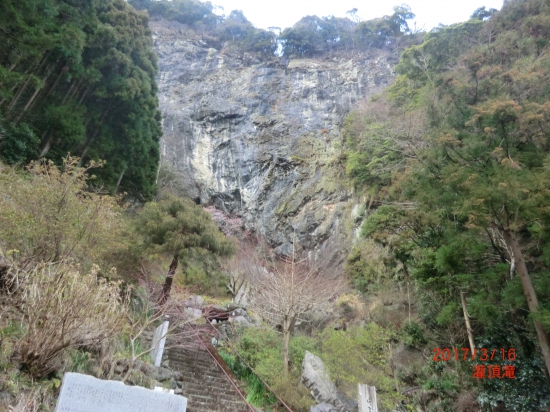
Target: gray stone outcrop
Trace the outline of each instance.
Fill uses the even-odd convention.
[[[302,366],[302,383],[309,389],[312,396],[319,404],[314,407],[318,407],[318,411],[341,412],[349,412],[357,410],[357,403],[349,399],[340,392],[330,378],[329,372],[320,358],[306,350]],[[326,405],[330,405],[330,410]]]
[[[333,405],[326,403],[322,403],[315,405],[310,408],[310,412],[337,412],[337,410]]]
[[[163,117],[162,161],[179,176],[188,194],[203,205],[213,205],[227,214],[242,220],[242,227],[261,233],[280,255],[289,253],[294,233],[298,240],[297,249],[315,250],[322,256],[331,250],[331,266],[340,264],[345,254],[335,250],[343,247],[340,240],[336,249],[331,249],[329,239],[344,232],[344,218],[349,218],[352,206],[350,190],[343,185],[345,174],[340,157],[341,128],[344,117],[356,103],[379,91],[394,79],[393,69],[398,57],[378,50],[377,54],[334,55],[320,59],[291,59],[286,67],[276,58],[260,59],[255,56],[233,50],[210,48],[201,38],[175,21],[153,20],[151,26],[160,69],[158,81],[160,107]]]

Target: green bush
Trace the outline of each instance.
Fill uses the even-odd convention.
[[[32,158],[36,157],[38,154],[38,147],[40,140],[25,122],[16,126],[10,123],[0,120],[0,156],[2,160],[9,164],[14,164],[23,163]]]
[[[256,374],[253,373],[237,356],[221,350],[219,353],[224,360],[239,379],[247,383],[246,391],[247,395],[246,400],[255,407],[267,407],[275,404],[276,400],[275,396],[268,390]]]
[[[426,345],[428,341],[424,334],[422,328],[419,323],[412,321],[406,323],[401,330],[402,334],[401,339],[406,344],[417,348],[421,348]]]
[[[31,163],[24,172],[11,168],[0,169],[0,191],[3,195],[0,199],[0,237],[6,250],[18,250],[21,259],[30,259],[35,261],[54,262],[66,259],[75,259],[88,267],[93,263],[102,263],[107,253],[117,248],[126,241],[120,235],[122,227],[121,215],[115,198],[88,191],[88,169],[77,166],[77,158],[68,157],[64,161],[63,170],[59,169],[49,161]]]
[[[292,337],[289,344],[290,362],[292,366],[288,375],[285,376],[281,349],[282,343],[282,336],[272,329],[266,328],[246,328],[239,337],[235,349],[264,381],[270,385],[274,392],[294,410],[308,410],[313,403],[307,389],[300,381],[301,366],[306,350],[313,350],[317,345],[317,340],[311,337],[303,336]],[[274,405],[276,401],[275,397],[271,397],[264,389],[255,375],[249,376],[249,370],[239,361],[229,359],[230,362],[234,362],[232,368],[238,377],[244,376],[248,384],[249,396],[252,402],[262,402],[267,405]]]
[[[383,408],[389,409],[395,406],[400,397],[395,390],[395,381],[390,368],[389,359],[391,355],[389,347],[390,340],[394,337],[392,333],[374,323],[369,323],[365,328],[353,327],[346,331],[327,328],[321,333],[321,357],[328,368],[331,377],[340,388],[353,398],[356,397],[357,383],[366,384],[377,387],[379,394],[379,405]]]

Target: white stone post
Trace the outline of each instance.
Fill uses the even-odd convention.
[[[156,328],[153,338],[151,347],[152,349],[151,354],[151,358],[155,366],[159,367],[161,363],[164,348],[166,340],[166,335],[168,331],[169,321],[164,321],[160,326]]]
[[[373,386],[369,386],[362,384],[358,384],[358,398],[359,412],[378,412],[376,396],[376,388]]]

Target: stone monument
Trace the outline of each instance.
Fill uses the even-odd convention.
[[[159,411],[166,412],[186,412],[187,398],[180,396],[135,386],[128,386],[119,381],[101,380],[88,375],[73,373],[65,373],[56,407],[56,412],[155,412]]]

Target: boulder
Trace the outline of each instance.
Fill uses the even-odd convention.
[[[231,316],[234,317],[243,317],[248,318],[248,313],[242,308],[238,308],[231,311]]]
[[[230,321],[237,326],[243,327],[247,327],[254,326],[243,316],[237,316],[233,318],[230,318]]]
[[[204,305],[204,300],[201,296],[197,295],[191,295],[183,304],[184,307],[193,308],[200,308]]]
[[[159,382],[167,381],[171,379],[179,380],[183,377],[182,373],[177,371],[173,371],[167,368],[163,367],[156,367],[150,364],[137,360],[135,363],[134,368],[140,371],[149,377]]]
[[[190,318],[194,319],[201,318],[202,316],[202,310],[197,308],[187,307],[184,308],[184,313]]]
[[[310,408],[310,412],[336,412],[337,410],[333,405],[326,403],[322,403],[315,405]]]
[[[302,381],[311,392],[311,394],[316,401],[320,403],[328,403],[333,404],[337,401],[338,397],[337,389],[335,385],[331,380],[328,371],[320,358],[306,350],[303,362],[302,369]]]
[[[331,412],[348,412],[357,411],[357,403],[348,398],[339,391],[331,380],[327,369],[321,359],[308,351],[306,351],[302,367],[302,381],[309,390],[313,397],[319,404],[314,407],[324,408],[326,409],[315,409],[316,412],[320,412],[324,411]],[[327,410],[326,403],[332,408]]]
[[[243,306],[247,306],[249,301],[249,287],[245,285],[245,286],[239,289],[234,299],[235,304]]]
[[[246,306],[235,302],[230,302],[230,303],[226,305],[226,310],[230,312],[241,309],[245,311],[246,313]]]

